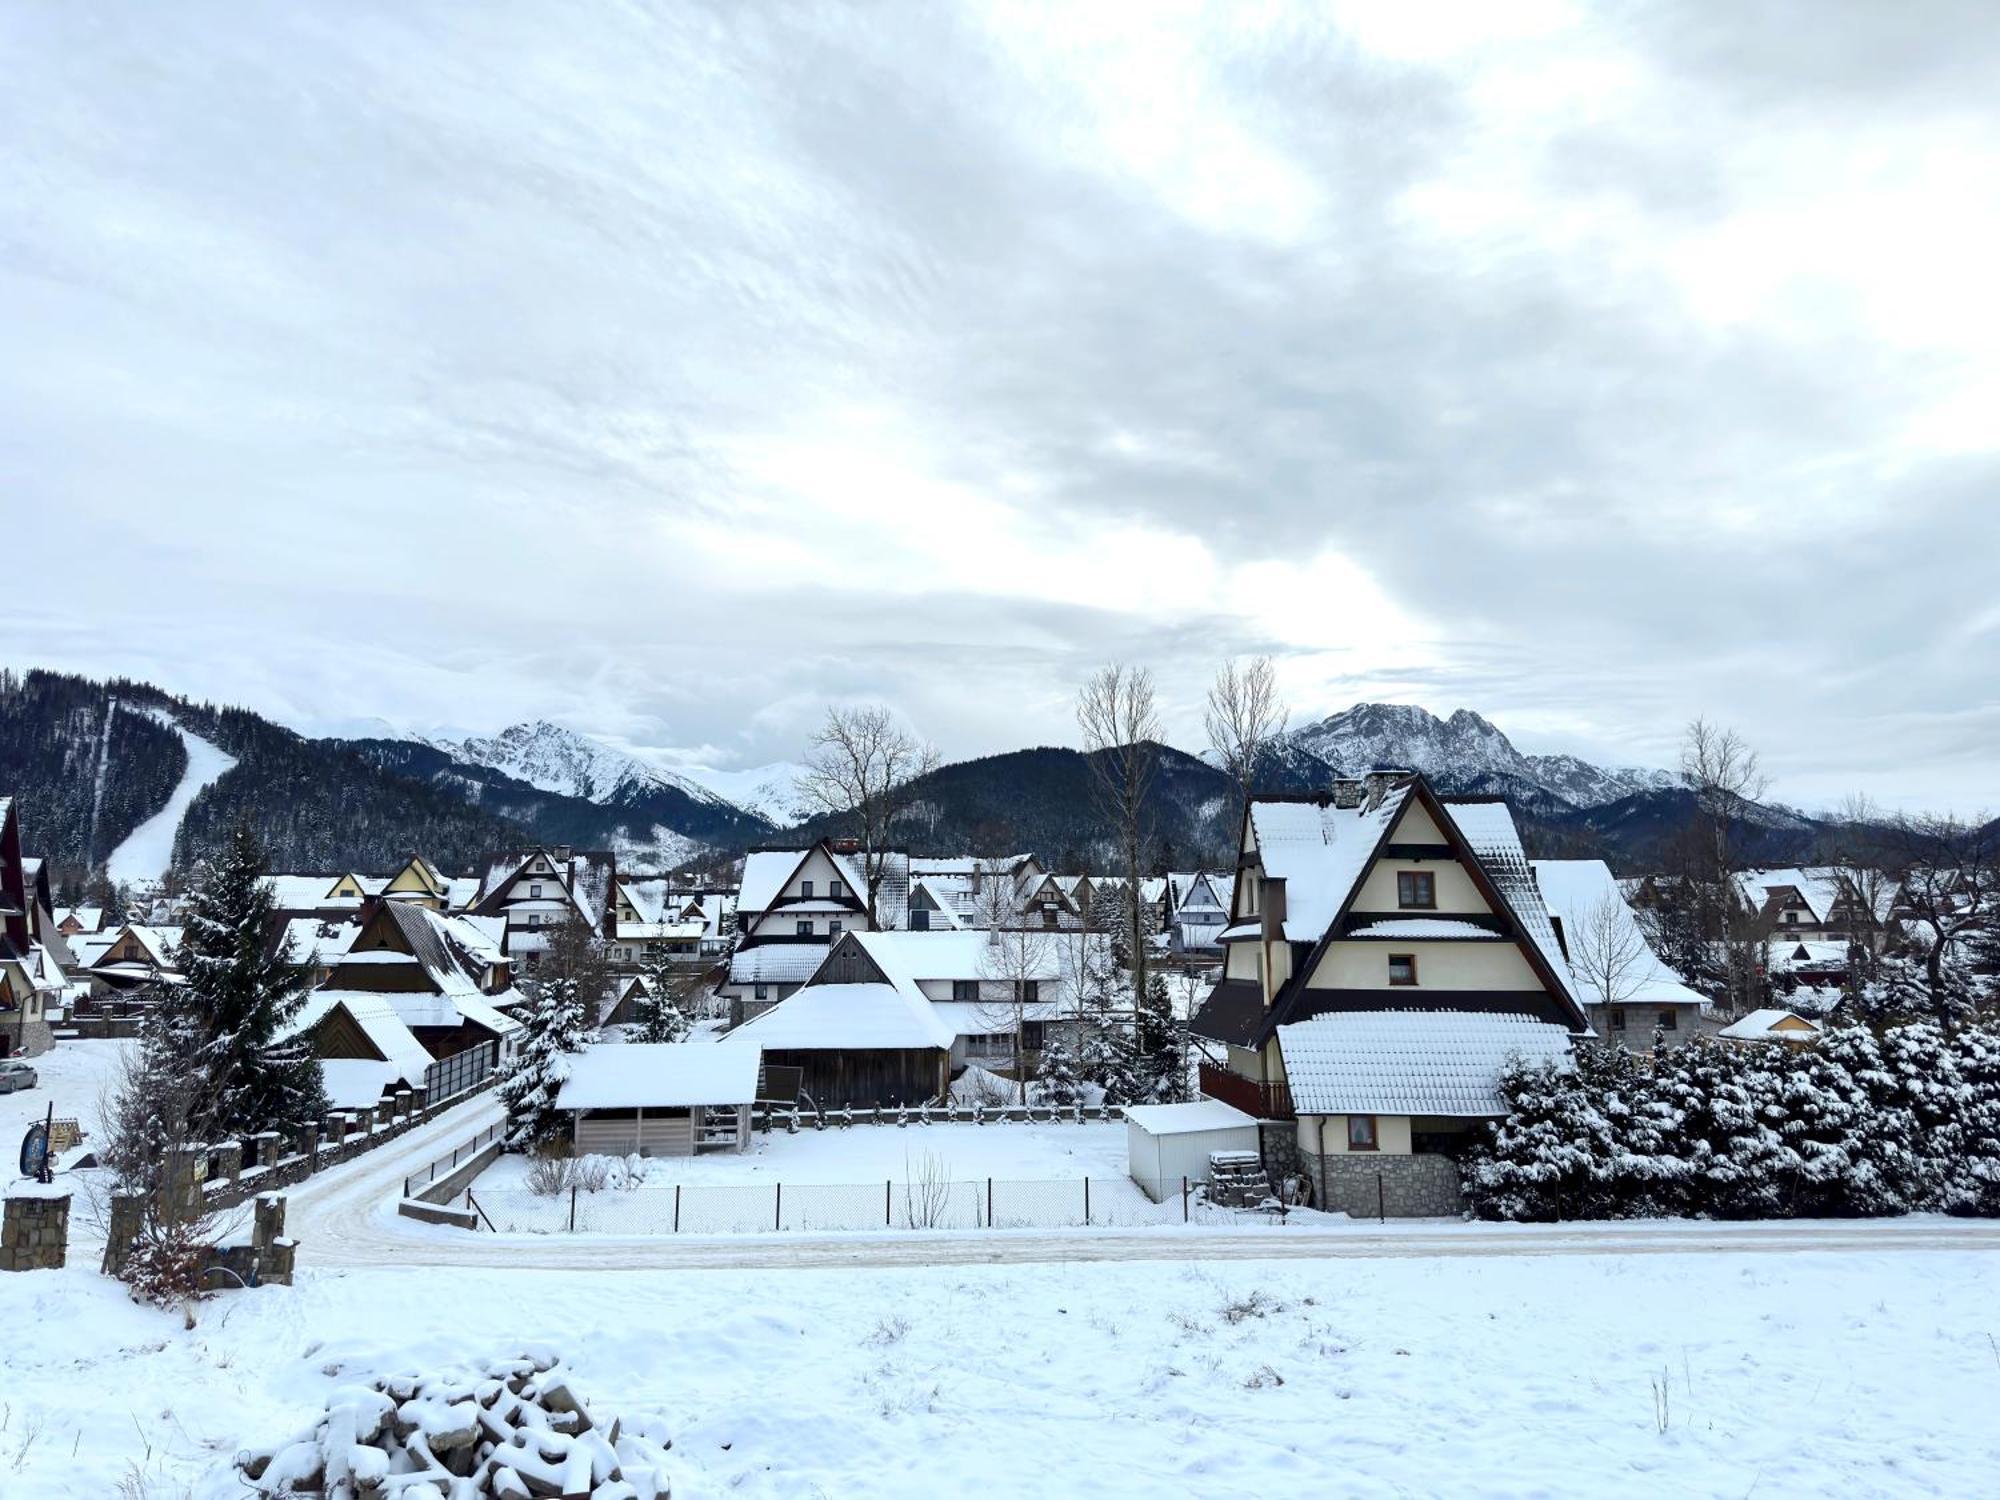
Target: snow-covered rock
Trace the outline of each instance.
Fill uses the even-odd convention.
[[[1569,754],[1525,755],[1496,726],[1476,712],[1460,708],[1442,720],[1418,705],[1363,703],[1292,731],[1288,741],[1346,774],[1360,774],[1377,765],[1408,766],[1452,788],[1483,782],[1494,788],[1526,783],[1577,807],[1597,806],[1631,795],[1674,786],[1675,778],[1664,770],[1600,767]]]
[[[640,758],[543,719],[511,726],[492,736],[430,742],[458,759],[495,769],[538,788],[604,805],[617,805],[634,801],[661,787],[673,788],[699,801],[721,804],[728,801],[694,780],[668,772]]]

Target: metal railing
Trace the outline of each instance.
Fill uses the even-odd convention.
[[[423,1168],[405,1178],[403,1197],[411,1197],[435,1180],[442,1173],[448,1173],[500,1138],[504,1131],[504,1122],[497,1122],[455,1149],[449,1154],[435,1159]]]
[[[431,1064],[426,1071],[426,1105],[432,1107],[478,1086],[494,1071],[498,1060],[498,1042],[487,1041]]]

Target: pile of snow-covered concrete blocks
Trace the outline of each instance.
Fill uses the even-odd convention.
[[[660,1422],[605,1420],[580,1400],[555,1357],[546,1353],[485,1362],[476,1369],[394,1376],[338,1389],[329,1397],[326,1415],[314,1428],[273,1449],[239,1454],[236,1467],[263,1495],[321,1495],[335,1500],[570,1500],[666,1500],[670,1493],[666,1469],[669,1440]]]

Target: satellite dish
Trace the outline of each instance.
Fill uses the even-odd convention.
[[[37,1122],[29,1127],[24,1136],[19,1157],[20,1171],[24,1177],[41,1178],[46,1170],[49,1152],[48,1147],[48,1132],[45,1123]]]

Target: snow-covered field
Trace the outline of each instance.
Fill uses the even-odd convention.
[[[941,1175],[951,1180],[992,1178],[1024,1180],[1127,1177],[1127,1128],[1121,1121],[1079,1124],[969,1123],[896,1126],[864,1125],[755,1133],[749,1151],[657,1158],[646,1162],[647,1183],[767,1184],[772,1183],[879,1184],[887,1180],[902,1182],[929,1157],[935,1158]],[[521,1187],[529,1158],[510,1155],[481,1176],[476,1187]]]
[[[163,713],[149,711],[149,715],[179,734],[186,748],[188,763],[186,772],[162,809],[137,827],[107,858],[107,874],[114,883],[156,881],[166,872],[171,862],[173,844],[182,818],[201,791],[235,766],[236,760],[210,742],[189,732]]]
[[[672,1427],[676,1500],[724,1496],[1239,1496],[1273,1491],[1350,1496],[1967,1496],[1991,1492],[2000,1454],[1995,1258],[1977,1251],[1195,1262],[807,1271],[562,1272],[407,1268],[301,1273],[301,1283],[218,1300],[192,1334],[84,1269],[0,1277],[7,1401],[0,1409],[0,1495],[113,1495],[135,1473],[134,1496],[240,1497],[226,1463],[238,1446],[276,1440],[310,1421],[339,1380],[547,1345],[567,1355],[587,1393],[619,1413],[658,1412]]]
[[[532,1164],[525,1156],[502,1157],[472,1187],[485,1221],[502,1232],[648,1234],[882,1229],[887,1226],[954,1228],[1180,1223],[1184,1216],[1178,1191],[1170,1204],[1155,1204],[1127,1177],[1125,1127],[1121,1122],[1075,1125],[997,1123],[895,1127],[870,1125],[754,1136],[751,1151],[631,1162],[599,1190],[539,1196],[526,1187]]]

